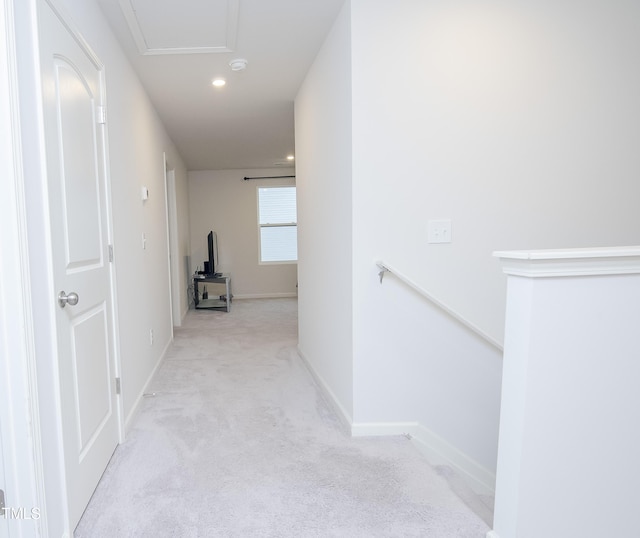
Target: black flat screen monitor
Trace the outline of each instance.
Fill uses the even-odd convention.
[[[216,275],[218,272],[218,256],[217,239],[217,235],[214,231],[210,231],[208,235],[208,259],[205,265],[205,270],[206,274],[211,275]]]

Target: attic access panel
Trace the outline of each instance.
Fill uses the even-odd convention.
[[[118,0],[140,53],[144,55],[232,52],[235,48],[237,31],[239,0],[165,0]]]

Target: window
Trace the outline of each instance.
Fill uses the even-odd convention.
[[[260,263],[286,262],[297,262],[297,223],[296,200],[296,186],[286,187],[258,187],[258,217],[260,237]]]

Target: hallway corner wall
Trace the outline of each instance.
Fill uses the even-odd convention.
[[[353,415],[352,307],[353,296],[352,269],[351,112],[350,6],[347,1],[300,89],[295,101],[296,163],[298,206],[299,349],[309,366],[340,409],[346,421],[351,423]]]

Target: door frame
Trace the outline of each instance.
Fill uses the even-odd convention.
[[[13,0],[0,0],[0,43],[0,174],[5,178],[0,208],[0,242],[3,254],[0,258],[0,340],[3,344],[0,348],[0,489],[5,490],[7,507],[28,509],[44,507],[44,474],[40,436],[37,385],[35,375],[35,328],[32,316],[28,267],[27,220],[25,198],[25,181],[22,160],[21,128],[18,110],[18,71],[15,29],[18,25],[13,6]],[[27,536],[47,536],[46,511],[37,519],[21,520],[0,516],[0,534],[10,537]]]
[[[173,339],[173,328],[181,326],[182,322],[180,284],[180,275],[178,262],[179,258],[178,233],[179,233],[177,221],[178,219],[176,193],[175,169],[167,159],[166,152],[163,152],[165,196],[165,201],[168,254],[168,263],[170,286],[169,296],[171,317],[172,321],[171,325],[171,339]]]
[[[1,160],[0,170],[8,180],[7,191],[0,205],[9,209],[0,216],[0,244],[10,246],[0,262],[0,334],[5,347],[0,346],[0,368],[7,368],[9,376],[0,375],[0,463],[4,469],[5,492],[24,508],[39,508],[40,518],[8,523],[10,537],[71,537],[73,530],[69,526],[61,423],[55,317],[55,291],[51,258],[52,249],[49,219],[48,193],[38,38],[38,3],[46,2],[81,46],[101,67],[104,79],[104,68],[58,0],[0,0],[0,28],[4,30],[6,38],[0,45],[0,92],[8,92],[8,123],[4,108],[0,112],[0,156],[11,158]],[[117,378],[121,376],[121,365],[116,278],[117,251],[114,247],[114,259],[110,266],[114,358]],[[105,128],[105,188],[109,244],[113,245],[113,214],[107,124]],[[116,398],[120,443],[125,435],[122,399],[121,394]],[[16,327],[6,321],[16,319]]]

